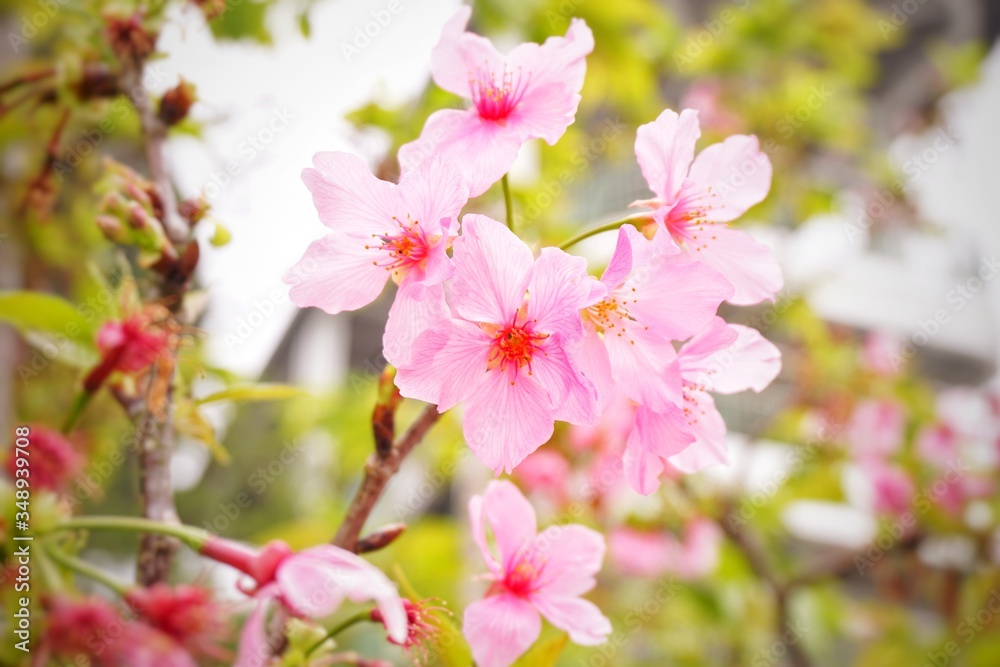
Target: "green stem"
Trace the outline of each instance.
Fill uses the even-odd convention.
[[[307,650],[306,657],[310,655],[315,651],[323,644],[334,637],[341,632],[358,623],[371,620],[371,611],[362,611],[350,617],[330,630],[326,635]]]
[[[105,572],[83,560],[65,553],[53,547],[47,547],[46,552],[51,559],[63,567],[103,584],[124,598],[130,587],[126,584],[115,579]]]
[[[164,523],[147,519],[132,517],[102,516],[82,516],[69,519],[50,529],[49,531],[90,529],[101,530],[114,530],[161,534],[175,537],[186,544],[195,551],[200,551],[210,536],[208,532],[198,528],[190,526]]]
[[[62,426],[62,433],[67,435],[71,431],[93,396],[93,392],[81,391],[76,397],[68,415]]]
[[[638,227],[646,222],[649,218],[648,214],[640,214],[623,218],[599,225],[583,231],[564,242],[557,247],[564,250],[589,237],[608,231],[616,230],[626,224],[632,224]]]
[[[507,174],[502,177],[502,185],[506,210],[506,223],[509,229],[513,232],[514,228],[513,211],[512,197]]]

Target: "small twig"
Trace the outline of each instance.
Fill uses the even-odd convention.
[[[10,80],[3,84],[0,84],[0,97],[8,92],[28,83],[33,83],[55,75],[56,71],[55,67],[51,67],[21,75]]]
[[[421,442],[429,430],[442,417],[435,405],[428,405],[419,415],[402,436],[394,442],[390,450],[382,456],[377,452],[372,454],[366,463],[364,478],[347,511],[345,518],[332,542],[335,545],[351,551],[356,550],[359,536],[368,518],[389,480],[397,471],[405,458],[415,446]]]

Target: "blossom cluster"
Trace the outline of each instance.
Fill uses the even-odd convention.
[[[625,462],[630,482],[639,493],[652,493],[666,465],[689,473],[725,459],[725,427],[710,394],[765,388],[781,368],[778,350],[751,328],[728,324],[715,314],[723,301],[742,306],[773,299],[783,281],[772,251],[729,223],[768,195],[772,169],[755,136],[736,135],[694,154],[700,131],[696,111],[667,111],[638,129],[634,151],[653,197],[632,204],[641,210],[621,225],[611,260],[599,278],[589,274],[586,259],[548,246],[536,253],[503,223],[478,213],[460,214],[470,198],[482,194],[508,171],[524,141],[540,137],[553,144],[574,120],[593,37],[585,23],[574,19],[565,37],[519,46],[503,57],[486,38],[464,31],[470,9],[462,8],[448,24],[431,57],[435,83],[472,101],[467,110],[441,110],[430,116],[420,138],[400,148],[401,176],[398,185],[375,178],[360,158],[346,153],[319,153],[303,175],[328,234],[312,244],[287,277],[294,303],[338,313],[371,304],[390,278],[398,287],[384,335],[384,356],[397,370],[396,383],[403,396],[436,404],[441,412],[462,404],[464,437],[476,455],[495,472],[510,471],[552,436],[555,421],[594,426],[616,393],[623,392],[636,406]]]
[[[782,286],[782,274],[770,249],[729,224],[768,195],[772,168],[756,137],[736,134],[695,154],[700,131],[697,111],[666,111],[636,131],[635,157],[653,196],[633,203],[638,212],[621,220],[611,258],[599,277],[589,272],[587,259],[554,246],[534,250],[507,225],[483,214],[463,210],[507,174],[525,141],[540,139],[554,145],[575,119],[593,35],[583,20],[573,19],[565,36],[519,45],[504,56],[487,39],[465,30],[472,10],[463,6],[447,24],[431,58],[435,84],[470,101],[466,110],[439,110],[429,117],[419,138],[399,148],[400,177],[397,184],[376,178],[360,157],[341,152],[318,153],[302,175],[328,233],[310,245],[301,261],[286,274],[293,303],[334,314],[361,308],[376,300],[390,279],[397,287],[383,338],[384,357],[396,368],[395,381],[401,396],[434,404],[441,413],[461,405],[464,438],[476,456],[496,474],[513,470],[553,436],[556,421],[593,428],[614,405],[626,404],[627,444],[620,456],[629,485],[642,495],[656,491],[661,475],[695,471],[726,460],[725,425],[711,395],[766,388],[780,370],[780,352],[754,329],[728,323],[717,315],[720,304],[749,305],[772,299]],[[470,504],[470,520],[492,583],[485,599],[466,610],[464,628],[478,665],[509,666],[539,636],[541,614],[580,644],[602,644],[612,628],[596,606],[578,596],[591,589],[605,551],[604,537],[581,526],[562,526],[554,536],[537,535],[534,511],[513,484],[498,480]],[[488,547],[487,525],[497,551]]]

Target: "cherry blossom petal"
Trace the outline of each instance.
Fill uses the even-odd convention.
[[[516,486],[507,480],[494,480],[489,483],[483,496],[482,507],[483,515],[491,528],[503,570],[508,572],[513,566],[513,560],[523,548],[530,544],[536,535],[537,527],[535,511],[531,505]]]
[[[531,361],[531,369],[533,376],[546,391],[553,409],[553,419],[581,425],[594,425],[600,420],[600,409],[597,399],[597,393],[591,381],[584,376],[572,357],[566,352],[559,334],[553,334]]]
[[[781,352],[760,334],[757,330],[739,325],[730,325],[717,316],[713,322],[684,346],[680,353],[682,372],[687,380],[704,387],[709,391],[726,394],[736,393],[750,389],[760,392],[772,382],[781,369]]]
[[[605,643],[612,630],[611,622],[603,614],[597,606],[587,600],[577,597],[567,597],[551,595],[541,592],[532,596],[532,602],[537,610],[553,625],[569,633],[570,639],[579,645],[594,646]]]
[[[663,471],[663,460],[682,452],[694,442],[696,435],[688,424],[681,409],[673,406],[661,412],[656,412],[649,408],[641,406],[636,412],[635,427],[629,436],[623,460],[626,478],[632,488],[642,495],[649,495],[659,487],[659,478]]]
[[[279,592],[278,585],[272,584],[259,589],[255,597],[256,605],[244,624],[240,637],[234,667],[264,667],[269,662],[273,651],[267,635],[266,624],[268,612]]]
[[[573,354],[578,368],[592,383],[596,391],[596,400],[598,408],[602,410],[606,407],[611,399],[616,387],[613,377],[609,354],[601,336],[592,329],[586,333]]]
[[[474,541],[480,551],[486,565],[495,579],[502,579],[503,571],[499,563],[489,547],[485,527],[483,505],[484,501],[482,496],[477,495],[470,499],[468,506],[471,533]]]
[[[697,333],[710,323],[722,301],[730,298],[733,292],[731,285],[719,272],[703,264],[675,257],[660,257],[660,268],[637,275],[626,284],[626,289],[633,289],[631,302],[627,304],[628,311],[638,322],[653,329],[657,334],[672,340],[683,340]]]
[[[691,195],[684,194],[684,207],[699,210],[699,218],[711,222],[729,222],[738,218],[754,205],[764,200],[770,188],[772,175],[772,166],[766,154],[760,150],[757,137],[750,135],[733,135],[721,142],[710,146],[701,151],[695,159],[689,173]]]
[[[507,594],[500,594],[483,599],[468,606],[463,617],[463,633],[470,646],[477,667],[508,667],[534,643],[541,631],[541,619],[535,608],[526,600]]]
[[[466,98],[472,98],[470,83],[478,71],[483,70],[487,72],[502,72],[505,59],[497,50],[489,39],[466,30],[472,11],[471,6],[462,5],[456,11],[443,28],[440,40],[431,52],[431,71],[435,83],[443,89]]]
[[[396,368],[409,365],[417,339],[435,323],[449,316],[443,288],[439,285],[425,287],[417,281],[406,279],[399,288],[389,312],[383,339],[383,353],[387,361]],[[419,299],[414,294],[420,294]]]
[[[547,247],[542,249],[539,257],[535,262],[528,290],[527,316],[534,324],[536,330],[548,333],[557,333],[566,341],[573,341],[581,337],[583,333],[580,311],[603,298],[603,287],[598,281],[587,274],[587,261],[583,258],[570,255],[557,248]]]
[[[374,601],[382,614],[389,637],[400,643],[407,638],[407,613],[396,589],[383,572],[357,555],[332,545],[322,545],[307,549],[285,559],[278,567],[276,577],[285,603],[295,614],[311,617],[322,617],[333,613],[342,603],[345,597],[354,602]]]
[[[485,378],[466,401],[466,410],[463,432],[469,446],[479,459],[498,474],[502,471],[509,472],[529,454],[549,439],[555,429],[550,397],[540,383],[511,365],[505,370],[495,369],[485,374]]]
[[[693,473],[716,464],[728,464],[728,453],[726,443],[726,425],[718,411],[711,396],[704,392],[694,392],[689,403],[685,407],[689,409],[688,424],[696,439],[681,452],[668,458],[668,462],[683,473]]]
[[[734,292],[727,300],[736,305],[751,305],[766,300],[774,301],[774,295],[784,287],[782,273],[772,250],[767,246],[755,240],[749,233],[719,224],[711,227],[707,233],[698,237],[704,243],[694,250],[689,247],[689,253],[691,257],[707,264],[723,275],[732,285]]]
[[[404,177],[427,160],[436,157],[451,164],[462,165],[462,176],[471,198],[481,195],[502,177],[511,167],[523,142],[519,136],[503,125],[494,121],[483,121],[474,107],[466,110],[445,109],[434,112],[427,120],[419,138],[404,145],[399,149],[398,157]]]
[[[463,318],[476,322],[500,324],[510,324],[525,298],[525,293],[532,275],[533,259],[529,248],[501,223],[482,215],[468,215],[463,218],[462,234],[454,243],[455,278],[453,292],[453,306]]]
[[[619,322],[614,329],[605,330],[604,339],[615,381],[632,400],[656,410],[665,410],[681,399],[681,378],[675,352],[669,340],[633,322]]]
[[[536,585],[545,595],[578,596],[591,590],[596,584],[595,575],[600,571],[606,550],[604,538],[602,534],[584,526],[575,524],[549,526],[534,539],[533,550],[542,557],[545,564]]]
[[[392,229],[392,216],[400,214],[402,206],[395,185],[375,177],[365,162],[356,155],[342,152],[320,152],[313,157],[314,168],[306,168],[302,173],[303,180],[310,191],[321,221],[327,226],[341,233],[361,239],[370,239],[373,234],[382,234]]]
[[[301,260],[284,275],[284,282],[292,286],[289,295],[290,300],[301,308],[316,306],[330,314],[358,309],[374,301],[380,294],[388,277],[388,271],[372,263],[380,257],[376,252],[365,248],[365,241],[334,232],[310,244]]]
[[[470,323],[449,317],[421,334],[417,339],[410,357],[410,364],[398,366],[395,382],[403,396],[420,400],[437,405],[439,410],[443,412],[473,395],[481,383],[486,381],[490,337],[478,327]]]
[[[666,108],[656,120],[638,128],[635,145],[635,151],[638,162],[649,187],[665,204],[670,205],[676,202],[694,157],[695,145],[700,135],[697,110],[685,109],[680,115]]]
[[[421,228],[426,236],[447,236],[450,232],[453,236],[458,226],[457,217],[468,199],[468,190],[465,185],[462,173],[454,166],[439,159],[425,160],[418,168],[411,171],[400,181],[399,191],[406,213],[419,222]]]

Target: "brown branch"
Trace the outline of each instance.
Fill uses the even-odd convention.
[[[345,518],[333,540],[332,544],[354,552],[358,544],[358,538],[368,518],[390,479],[397,471],[405,458],[415,446],[421,442],[429,430],[442,417],[435,405],[428,405],[419,415],[402,436],[394,441],[390,449],[384,453],[374,452],[366,462],[364,478],[349,507]]]
[[[167,236],[174,245],[184,245],[188,240],[190,229],[179,213],[176,196],[164,159],[166,128],[157,117],[147,91],[143,85],[144,59],[135,57],[122,59],[123,68],[120,89],[130,91],[132,104],[138,112],[146,149],[146,156],[151,179],[156,187],[160,206],[159,216]],[[174,443],[174,433],[171,415],[171,391],[167,388],[163,419],[157,421],[157,407],[150,405],[149,396],[142,406],[142,424],[155,424],[155,428],[144,429],[146,436],[140,440],[140,481],[143,516],[161,522],[174,522],[178,520],[170,471],[170,464]],[[146,534],[141,541],[137,565],[137,576],[140,583],[147,586],[167,580],[177,543],[166,536]],[[168,307],[175,313],[180,311],[190,272],[170,270],[160,274],[159,293],[170,297]],[[173,383],[174,365],[170,364],[163,379],[169,386]],[[157,379],[151,376],[151,388]]]

